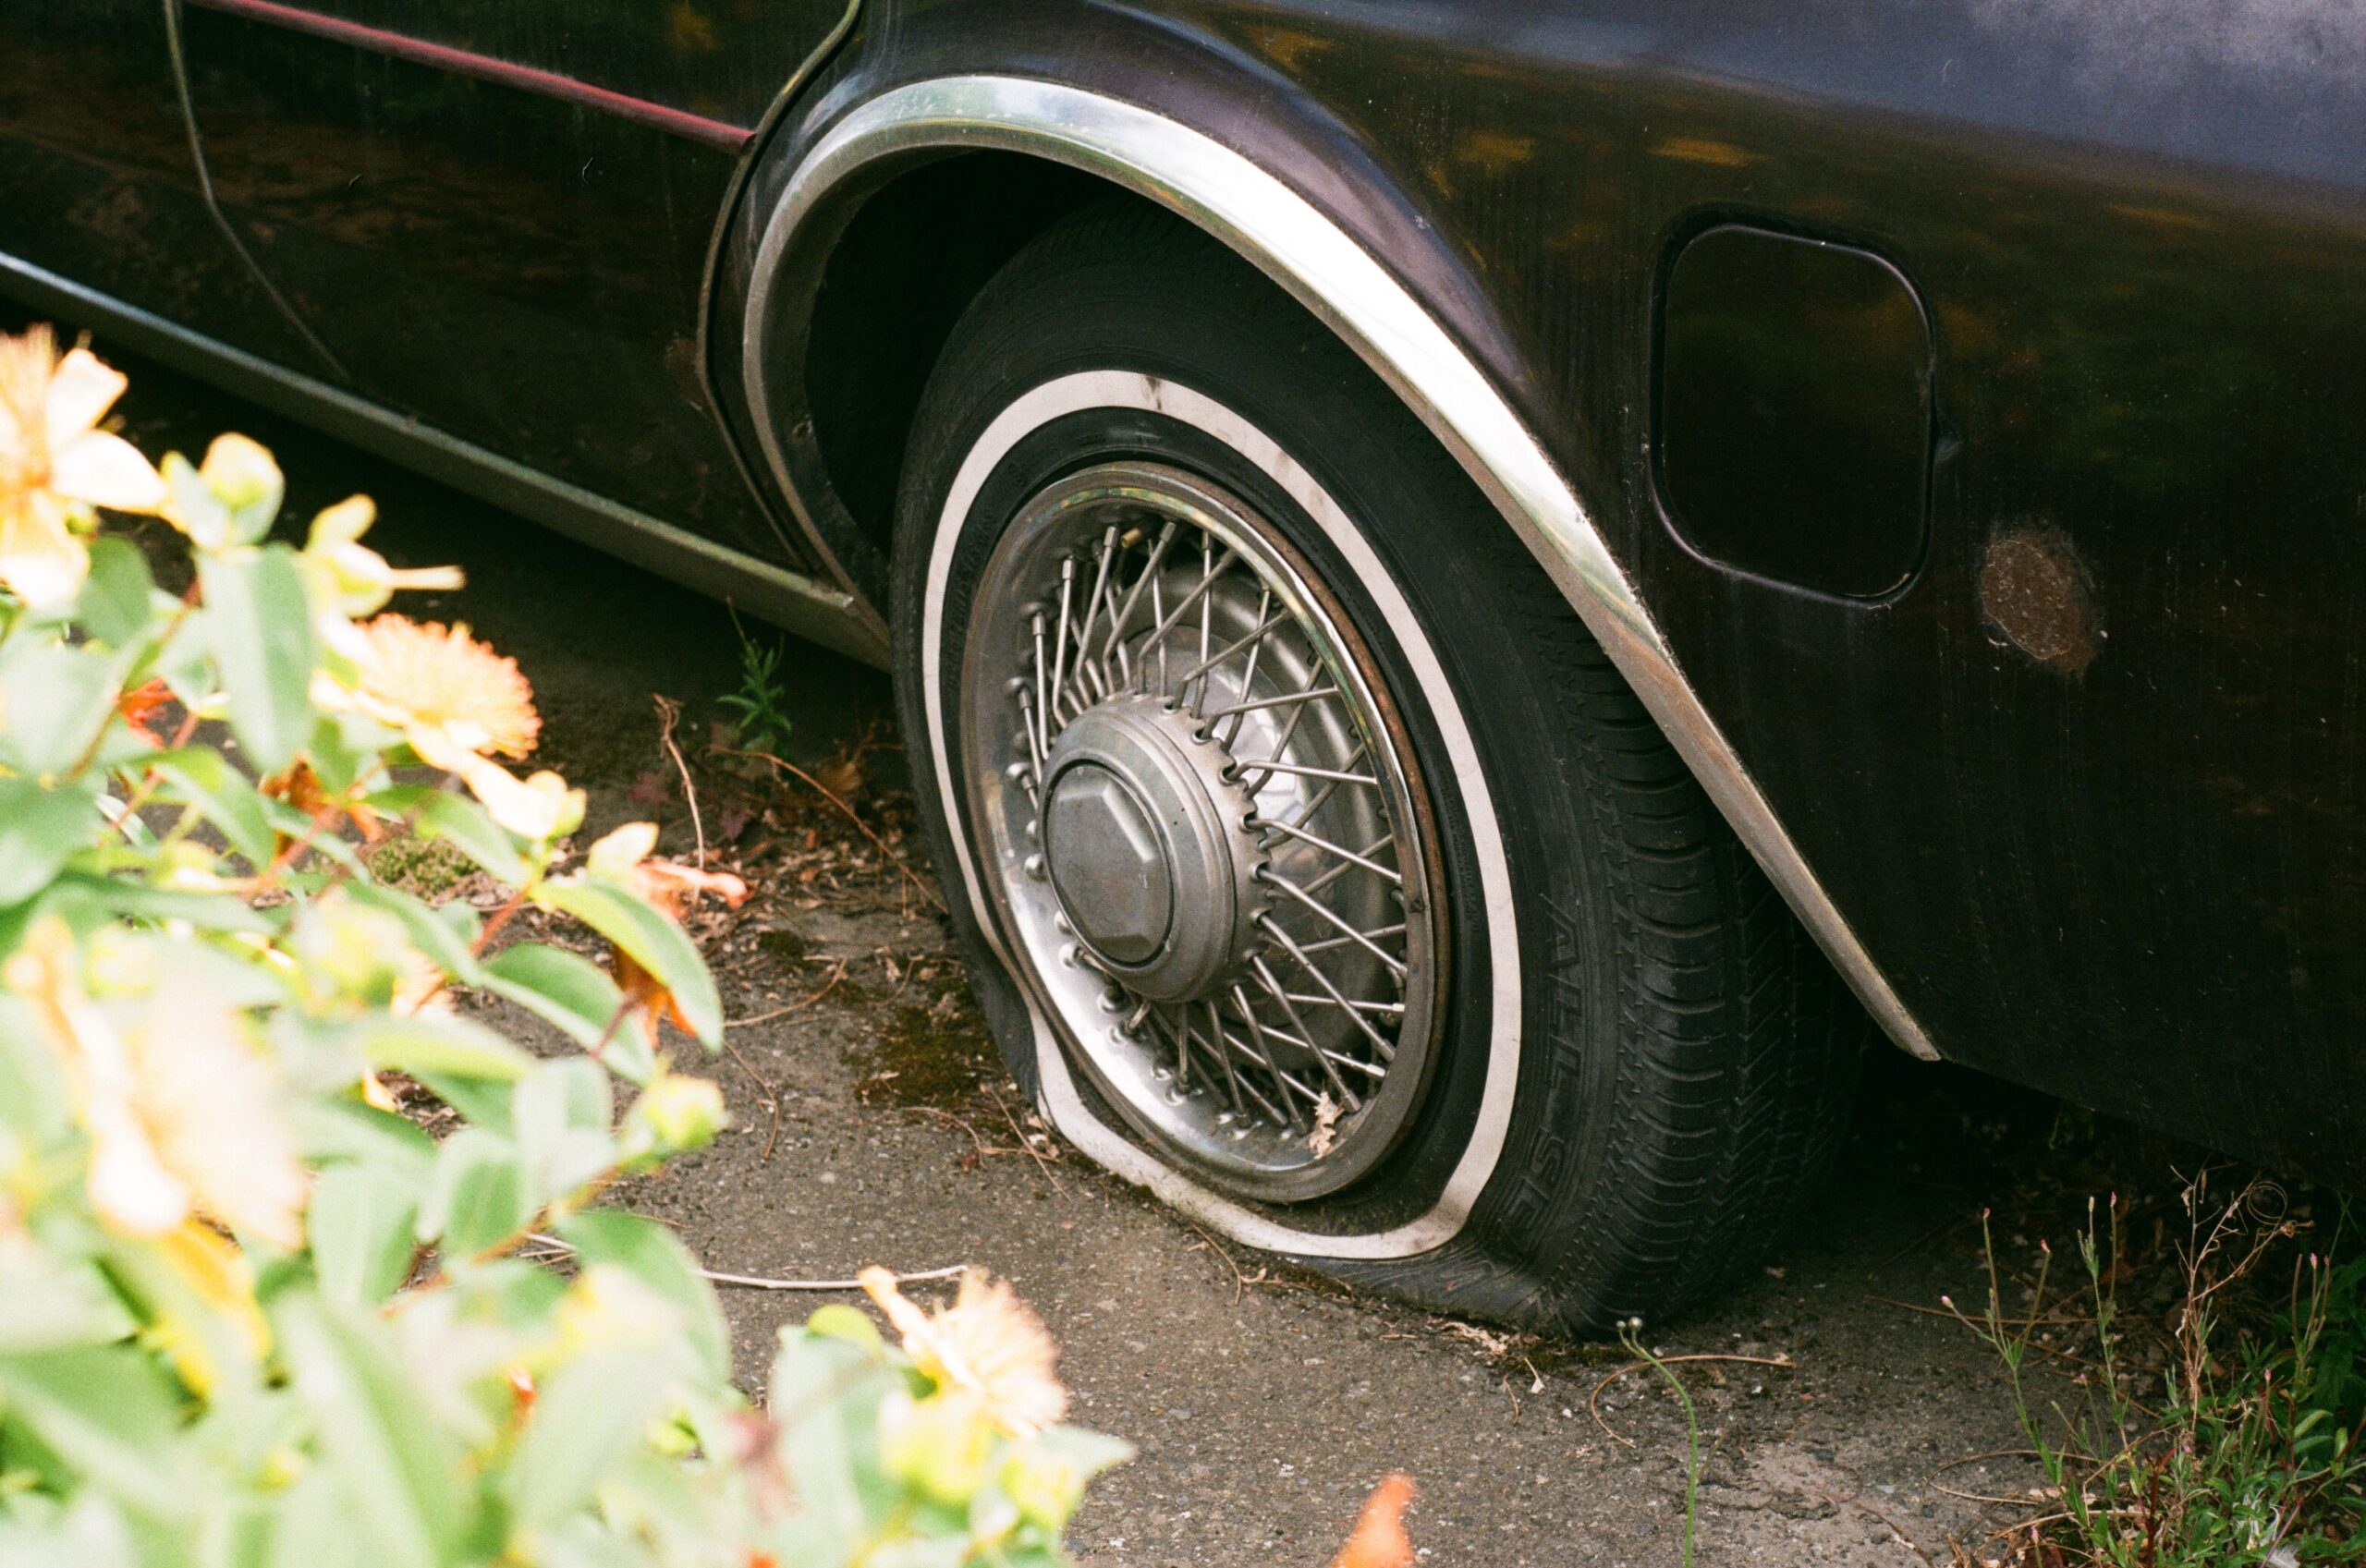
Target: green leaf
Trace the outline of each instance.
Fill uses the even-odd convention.
[[[129,1506],[152,1514],[173,1516],[187,1513],[201,1495],[177,1435],[182,1416],[180,1397],[171,1379],[151,1356],[125,1345],[65,1350],[35,1355],[0,1356],[0,1404],[34,1431],[79,1477]]]
[[[577,1248],[584,1267],[602,1262],[616,1264],[684,1311],[688,1324],[687,1335],[706,1380],[718,1383],[728,1378],[730,1366],[728,1332],[712,1285],[700,1274],[696,1261],[678,1239],[658,1223],[618,1209],[592,1209],[571,1215],[557,1223],[558,1235]]]
[[[505,1241],[525,1228],[534,1213],[527,1176],[516,1144],[482,1127],[467,1127],[443,1143],[415,1226],[419,1241],[436,1243],[449,1260],[464,1259]]]
[[[159,465],[159,470],[171,494],[176,519],[191,539],[206,551],[217,550],[231,542],[231,512],[200,476],[198,468],[178,452],[169,452]]]
[[[806,1334],[783,1336],[771,1370],[767,1404],[783,1425],[777,1445],[796,1495],[819,1519],[848,1538],[870,1537],[879,1522],[867,1494],[864,1472],[878,1473],[876,1410],[891,1374],[860,1347],[834,1338]]]
[[[445,1428],[396,1354],[389,1327],[368,1315],[340,1313],[309,1294],[297,1292],[274,1303],[274,1322],[294,1374],[291,1385],[311,1412],[320,1450],[339,1484],[351,1516],[349,1540],[366,1540],[372,1560],[404,1568],[430,1568],[460,1559],[459,1546],[470,1531],[475,1496],[459,1442]]]
[[[378,883],[352,880],[346,884],[346,893],[356,903],[393,916],[402,922],[414,945],[457,982],[472,986],[483,982],[482,968],[463,935],[435,909],[413,896]]]
[[[315,656],[310,613],[295,556],[283,545],[272,545],[251,555],[201,555],[200,568],[210,641],[228,703],[230,727],[260,773],[275,773],[293,760],[312,728],[314,717],[309,688]]]
[[[31,1259],[12,1264],[6,1290],[0,1290],[0,1354],[17,1355],[105,1344],[129,1337],[138,1326],[94,1265],[85,1261],[67,1262],[35,1252]]]
[[[638,1029],[618,1025],[623,995],[605,971],[580,955],[551,944],[528,942],[508,946],[483,966],[483,987],[528,1009],[567,1034],[586,1051],[596,1051],[602,1064],[635,1084],[646,1083],[655,1064],[644,1036]]]
[[[680,926],[639,896],[608,881],[588,880],[546,883],[535,893],[536,901],[576,917],[612,942],[657,978],[673,995],[698,1040],[711,1051],[719,1051],[722,1041],[722,1008],[716,987],[694,944]]]
[[[431,792],[418,808],[414,825],[420,833],[450,842],[495,880],[512,888],[523,886],[531,876],[531,868],[516,845],[516,841],[472,799],[448,792]]]
[[[613,1112],[608,1076],[598,1065],[580,1057],[541,1063],[518,1083],[513,1099],[512,1124],[538,1207],[574,1192],[617,1162],[618,1151],[610,1133]]]
[[[0,1126],[7,1127],[36,1147],[55,1142],[69,1131],[74,1112],[70,1092],[56,1058],[25,1003],[13,994],[0,993]]]
[[[57,877],[57,886],[79,902],[116,916],[154,920],[179,919],[201,930],[269,935],[278,930],[277,918],[258,910],[233,894],[204,893],[154,886],[69,870]]]
[[[423,1079],[434,1074],[484,1079],[514,1080],[523,1075],[533,1060],[525,1051],[486,1027],[461,1017],[416,1015],[406,1017],[383,1016],[365,1020],[357,1026],[366,1061],[372,1068],[396,1070]]]
[[[121,671],[128,662],[125,656],[67,644],[26,644],[20,638],[0,664],[0,701],[5,701],[5,723],[0,723],[0,759],[19,773],[37,778],[65,772],[91,752],[102,731],[115,714]]]
[[[377,1165],[415,1180],[422,1179],[434,1156],[436,1145],[419,1127],[403,1117],[350,1100],[302,1097],[293,1100],[287,1109],[301,1158],[315,1164],[340,1160]]]
[[[333,1304],[356,1310],[373,1308],[393,1295],[409,1273],[415,1248],[413,1231],[417,1209],[414,1185],[384,1167],[338,1162],[320,1172],[310,1200],[308,1225],[315,1270],[323,1295]]]
[[[90,569],[75,616],[80,626],[93,640],[118,650],[130,644],[150,627],[155,585],[142,552],[126,539],[109,536],[92,541],[88,549]]]
[[[356,733],[361,726],[348,723],[355,716],[323,712],[318,717],[305,752],[324,789],[337,795],[352,787],[367,764],[374,760],[374,753],[357,743]],[[378,728],[374,721],[365,721],[373,729]]]
[[[471,1125],[487,1128],[506,1136],[510,1132],[510,1107],[515,1077],[480,1078],[462,1074],[423,1071],[413,1076]]]
[[[269,864],[274,852],[274,837],[264,797],[213,748],[194,747],[156,755],[148,762],[177,793],[177,800],[196,807],[221,832],[228,844],[258,869]]]
[[[524,1530],[547,1529],[590,1504],[604,1479],[646,1444],[649,1428],[664,1412],[671,1380],[664,1361],[637,1351],[617,1350],[589,1355],[563,1367],[540,1390],[530,1424],[512,1464],[508,1476],[513,1519]]]
[[[77,788],[47,789],[27,777],[0,778],[0,907],[20,903],[44,889],[57,875],[67,860],[101,829],[103,821],[90,795]]]
[[[268,1555],[257,1560],[253,1568],[311,1568],[355,1560],[353,1523],[335,1476],[323,1466],[309,1468],[290,1488],[275,1496],[271,1510],[271,1543]]]
[[[863,1311],[844,1303],[833,1303],[819,1308],[810,1316],[804,1331],[823,1337],[842,1340],[862,1348],[875,1356],[884,1355],[884,1342],[873,1319]]]

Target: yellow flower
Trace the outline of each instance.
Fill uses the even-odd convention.
[[[95,506],[137,513],[155,513],[165,501],[165,484],[147,459],[122,438],[95,429],[127,384],[124,377],[81,347],[58,357],[50,329],[38,325],[18,337],[0,337],[0,582],[36,611],[58,608],[73,601],[88,571],[87,551],[76,530],[91,526]]]
[[[471,639],[466,625],[421,624],[396,614],[379,615],[362,626],[369,655],[360,663],[357,699],[363,711],[402,730],[415,751],[431,765],[457,772],[465,772],[470,759],[494,753],[520,759],[534,749],[541,723],[530,686],[512,659],[496,654],[489,645]]]
[[[206,1309],[231,1330],[249,1361],[259,1361],[270,1351],[271,1338],[268,1325],[255,1298],[253,1270],[250,1258],[237,1245],[201,1222],[189,1221],[155,1238],[160,1258]],[[204,1334],[168,1311],[151,1322],[144,1336],[169,1358],[186,1383],[201,1397],[211,1395],[223,1374]]]
[[[397,569],[359,541],[375,520],[374,502],[357,494],[321,511],[315,517],[303,556],[316,569],[325,597],[333,600],[340,626],[349,617],[371,614],[384,607],[396,590],[457,590],[464,585],[463,575],[457,566]]]
[[[587,854],[587,869],[594,874],[622,881],[667,916],[680,921],[693,897],[711,895],[722,898],[733,909],[746,901],[749,890],[743,880],[728,872],[714,872],[652,857],[658,831],[652,822],[632,822],[617,827],[594,844]]]
[[[167,977],[126,1034],[83,992],[72,935],[62,920],[51,916],[34,926],[0,977],[31,1005],[72,1083],[92,1146],[87,1187],[93,1209],[110,1227],[136,1236],[162,1236],[199,1215],[289,1251],[300,1246],[308,1180],[276,1102],[276,1081],[232,1008],[192,984]]]
[[[541,770],[521,782],[499,765],[481,758],[469,757],[457,768],[465,783],[495,822],[516,834],[541,845],[570,833],[582,820],[587,802],[584,790],[569,788],[561,774]]]
[[[164,467],[168,489],[181,487],[162,508],[164,517],[202,549],[220,550],[252,539],[276,512],[285,490],[284,477],[270,451],[250,438],[229,432],[213,440],[194,475],[194,491],[186,483],[187,461],[177,453],[167,454]],[[237,513],[250,514],[244,529]]]
[[[711,1144],[730,1121],[719,1087],[712,1081],[673,1073],[661,1064],[659,1070],[631,1106],[624,1121],[624,1143],[628,1154],[671,1155],[696,1151]]]
[[[1057,1349],[1038,1318],[1016,1296],[1006,1282],[992,1281],[980,1270],[964,1271],[954,1304],[928,1314],[904,1297],[890,1271],[872,1266],[858,1276],[864,1290],[901,1336],[905,1350],[941,1393],[973,1403],[991,1424],[1012,1437],[1029,1437],[1056,1423],[1067,1408],[1067,1392],[1053,1372]]]

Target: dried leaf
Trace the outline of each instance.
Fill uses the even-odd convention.
[[[1414,1496],[1412,1478],[1400,1472],[1392,1472],[1380,1482],[1367,1500],[1352,1534],[1335,1559],[1331,1568],[1412,1568],[1416,1561],[1412,1546],[1403,1525],[1403,1513]]]

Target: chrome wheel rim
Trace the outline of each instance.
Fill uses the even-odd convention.
[[[1099,465],[1054,482],[1023,505],[989,556],[973,602],[962,672],[966,774],[998,912],[1025,982],[1058,1027],[1067,1051],[1133,1129],[1215,1185],[1262,1201],[1298,1201],[1336,1191],[1369,1172],[1402,1137],[1417,1113],[1435,1053],[1445,931],[1433,825],[1410,745],[1364,644],[1334,597],[1269,521],[1223,489],[1170,467],[1131,462]]]

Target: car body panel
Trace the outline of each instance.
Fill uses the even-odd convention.
[[[785,172],[859,104],[914,81],[982,70],[1074,82],[1201,128],[1276,174],[1384,261],[1494,381],[1571,483],[1701,701],[1874,963],[1943,1054],[2218,1144],[2344,1180],[2366,1175],[2354,1132],[2366,1085],[2358,1038],[2366,845],[2357,805],[2366,701],[2359,681],[2366,415],[2351,389],[2366,368],[2366,96],[2342,15],[2305,6],[2214,33],[2199,7],[2164,6],[2133,35],[2072,6],[1419,5],[994,6],[904,5],[893,33],[853,50],[776,153]],[[1667,526],[1651,464],[1655,316],[1666,265],[1691,233],[1737,220],[1864,249],[1897,267],[1927,302],[1936,353],[1929,552],[1897,592],[1857,602],[1729,572],[1687,551]]]
[[[2067,0],[867,0],[852,36],[792,102],[776,96],[840,18],[835,4],[774,7],[788,23],[713,15],[729,65],[603,8],[567,30],[447,0],[339,0],[340,18],[516,67],[506,79],[291,30],[190,4],[197,119],[233,220],[364,395],[740,551],[877,595],[884,565],[834,485],[810,427],[807,325],[829,252],[868,191],[958,142],[888,146],[768,251],[766,226],[833,129],[889,95],[958,78],[1043,82],[1197,133],[1272,180],[1374,264],[1452,352],[1425,361],[1478,379],[1559,488],[1674,687],[1655,707],[1705,716],[1704,780],[1831,947],[1841,931],[1897,1003],[1892,1032],[1977,1066],[2338,1182],[2366,1179],[2356,1114],[2366,1100],[2366,22],[2342,6],[2082,5]],[[1725,567],[1688,548],[1669,525],[1653,449],[1665,281],[1687,240],[1738,225],[1863,252],[1902,277],[1928,319],[1930,461],[1920,557],[1895,589],[1852,597]],[[196,324],[271,361],[301,359],[216,246],[192,236],[183,294],[119,268],[132,303]],[[0,235],[0,247],[114,292],[98,256],[46,232],[92,219],[70,193]],[[174,189],[152,130],[105,177]],[[337,179],[383,172],[408,198],[339,209]],[[732,463],[772,446],[785,484],[747,493]],[[1149,168],[1129,182],[1201,222],[1214,216]],[[1325,319],[1345,320],[1320,276],[1293,286]],[[389,298],[421,305],[409,342],[389,324]],[[744,151],[669,115],[747,132]],[[31,145],[20,105],[0,148]],[[1226,237],[1279,273],[1249,231]]]

